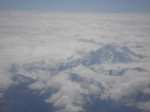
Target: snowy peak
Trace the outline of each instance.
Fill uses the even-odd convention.
[[[142,56],[137,54],[136,54],[127,47],[125,46],[112,45],[108,44],[106,45],[105,45],[95,51],[92,51],[87,58],[83,61],[83,65],[88,66],[94,65],[95,64],[110,63],[126,63],[138,61],[141,57],[142,59]]]
[[[63,63],[56,63],[52,61],[43,61],[45,60],[30,63],[26,63],[21,65],[17,64],[13,64],[10,71],[11,72],[14,74],[16,74],[24,76],[28,78],[34,79],[34,80],[38,79],[38,78],[41,73],[45,73],[45,72],[49,74],[54,75],[58,73],[67,69],[71,69],[81,64],[86,67],[88,67],[94,65],[98,65],[108,63],[114,64],[118,63],[122,63],[139,62],[142,57],[141,55],[137,54],[136,54],[127,47],[125,46],[121,46],[109,44],[108,44],[101,47],[95,51],[90,52],[87,56],[80,59],[76,59],[71,61],[67,61]],[[125,72],[123,71],[118,71],[110,70],[108,74],[120,74]],[[106,70],[101,70],[104,71]]]

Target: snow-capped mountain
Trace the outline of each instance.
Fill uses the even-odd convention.
[[[94,51],[90,52],[89,54],[82,58],[78,59],[69,59],[63,63],[64,62],[58,63],[56,63],[52,61],[43,61],[45,60],[22,64],[12,64],[10,72],[14,74],[13,80],[16,81],[20,82],[20,84],[24,85],[27,90],[33,87],[36,89],[38,83],[38,88],[40,85],[43,90],[44,89],[45,94],[50,94],[48,93],[54,94],[54,92],[48,92],[52,90],[48,88],[47,87],[48,83],[54,83],[52,78],[56,78],[56,80],[61,79],[57,77],[59,76],[62,78],[63,78],[67,77],[67,81],[71,82],[74,84],[79,84],[82,89],[84,90],[88,90],[92,91],[90,94],[87,94],[83,93],[82,96],[85,101],[86,102],[90,101],[95,102],[100,106],[104,103],[111,106],[118,102],[116,102],[110,99],[106,99],[109,101],[102,100],[104,99],[99,99],[100,96],[106,92],[108,87],[115,86],[116,81],[115,83],[114,77],[118,79],[123,76],[125,76],[126,72],[135,71],[139,73],[142,72],[144,73],[148,71],[140,67],[134,66],[129,66],[132,62],[137,63],[141,61],[144,56],[135,53],[125,46],[121,46],[112,44],[107,44]],[[146,94],[148,93],[137,92],[134,96],[133,100],[142,101],[147,101],[148,98],[149,100],[149,95]],[[91,106],[96,104],[94,104],[88,103],[84,105],[87,110],[90,105],[92,109],[96,108],[98,107],[93,107]],[[44,78],[44,80],[39,78],[42,78],[45,74],[50,76],[49,79]],[[105,80],[101,82],[101,77],[105,77],[108,81],[107,80],[105,85]],[[132,111],[132,108],[126,107],[124,107],[124,103],[119,105],[123,105],[121,108],[127,108]],[[141,111],[136,108],[133,108],[134,111],[139,112]],[[57,88],[57,82],[54,89],[58,89],[59,91],[57,92],[62,91]],[[110,81],[109,83],[109,78],[111,78],[111,76],[114,81]],[[94,78],[90,78],[90,73],[92,74]],[[65,73],[64,75],[65,76],[61,77],[61,73]],[[117,64],[121,67],[119,68],[115,67]],[[46,99],[44,95],[42,96],[44,100]],[[96,97],[99,97],[97,98],[95,98],[96,95],[101,95]],[[96,80],[95,77],[99,77]],[[109,109],[113,111],[113,108]],[[86,76],[84,75],[89,75],[89,76],[84,77]],[[79,104],[74,102],[76,105]],[[127,66],[123,66],[123,68],[122,65],[126,65]],[[44,94],[42,93],[37,93],[39,94]],[[93,91],[96,91],[95,94]],[[42,87],[43,85],[44,87],[43,89]],[[128,97],[128,95],[124,97]],[[94,75],[96,74],[97,76]]]
[[[83,62],[84,65],[86,66],[90,66],[96,64],[111,63],[127,63],[139,61],[139,59],[143,58],[143,56],[138,54],[136,54],[127,47],[125,46],[121,46],[108,44],[106,45],[105,45],[95,51],[92,51],[89,55]]]
[[[81,59],[78,59],[70,61],[63,63],[57,64],[51,61],[41,61],[30,63],[25,64],[21,65],[17,64],[13,64],[10,71],[11,72],[15,74],[21,75],[32,78],[33,79],[37,79],[38,77],[37,73],[40,71],[44,71],[49,73],[52,74],[56,74],[64,70],[73,68],[81,64],[86,67],[89,67],[95,65],[95,66],[107,63],[115,64],[118,63],[126,63],[137,62],[141,60],[144,56],[135,53],[125,46],[120,46],[112,44],[108,44],[101,47],[95,51],[90,52],[89,54]],[[102,68],[98,71],[98,74],[100,70],[100,73],[111,75],[121,75],[125,72],[132,69],[137,70],[141,69],[139,70],[145,71],[141,68],[137,69],[133,68],[126,68],[119,70],[115,70],[111,69],[109,70],[105,70]],[[96,72],[97,72],[97,71],[92,68],[93,71]]]

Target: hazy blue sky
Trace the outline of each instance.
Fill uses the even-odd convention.
[[[150,12],[150,0],[0,0],[0,10],[17,10],[30,11],[55,12],[93,12]]]

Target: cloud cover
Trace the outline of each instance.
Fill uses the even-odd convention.
[[[127,105],[131,104],[145,110],[149,110],[148,103],[149,105],[149,101],[144,102],[139,102],[135,101],[132,97],[139,92],[150,94],[149,82],[150,78],[149,72],[141,72],[130,70],[121,76],[109,76],[105,74],[98,73],[93,71],[92,68],[102,68],[107,69],[112,68],[116,69],[140,67],[149,71],[150,69],[150,50],[149,52],[150,44],[150,32],[149,34],[150,26],[150,14],[78,14],[36,13],[14,12],[8,12],[0,11],[0,67],[0,88],[4,88],[7,89],[10,85],[15,83],[10,79],[14,76],[10,71],[12,65],[15,64],[22,66],[26,64],[30,64],[43,61],[53,68],[55,68],[62,63],[65,63],[71,60],[81,59],[85,56],[91,51],[93,51],[99,48],[103,45],[112,43],[119,45],[124,45],[128,47],[132,50],[145,56],[146,56],[142,61],[138,63],[124,64],[110,64],[94,65],[88,68],[82,65],[64,70],[54,75],[46,71],[41,70],[29,72],[37,78],[35,83],[29,85],[29,89],[36,89],[41,90],[41,93],[49,89],[50,87],[58,89],[58,91],[47,99],[44,100],[47,102],[52,103],[58,112],[73,112],[84,111],[83,106],[85,102],[83,95],[98,94],[100,99],[104,100],[109,99],[122,102]],[[72,77],[76,78],[75,81],[70,78]],[[21,71],[21,74],[25,74],[26,72]]]

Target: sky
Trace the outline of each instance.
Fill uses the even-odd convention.
[[[150,11],[150,0],[0,0],[0,10],[11,10],[24,11],[49,12],[88,12],[113,13],[149,13]]]

